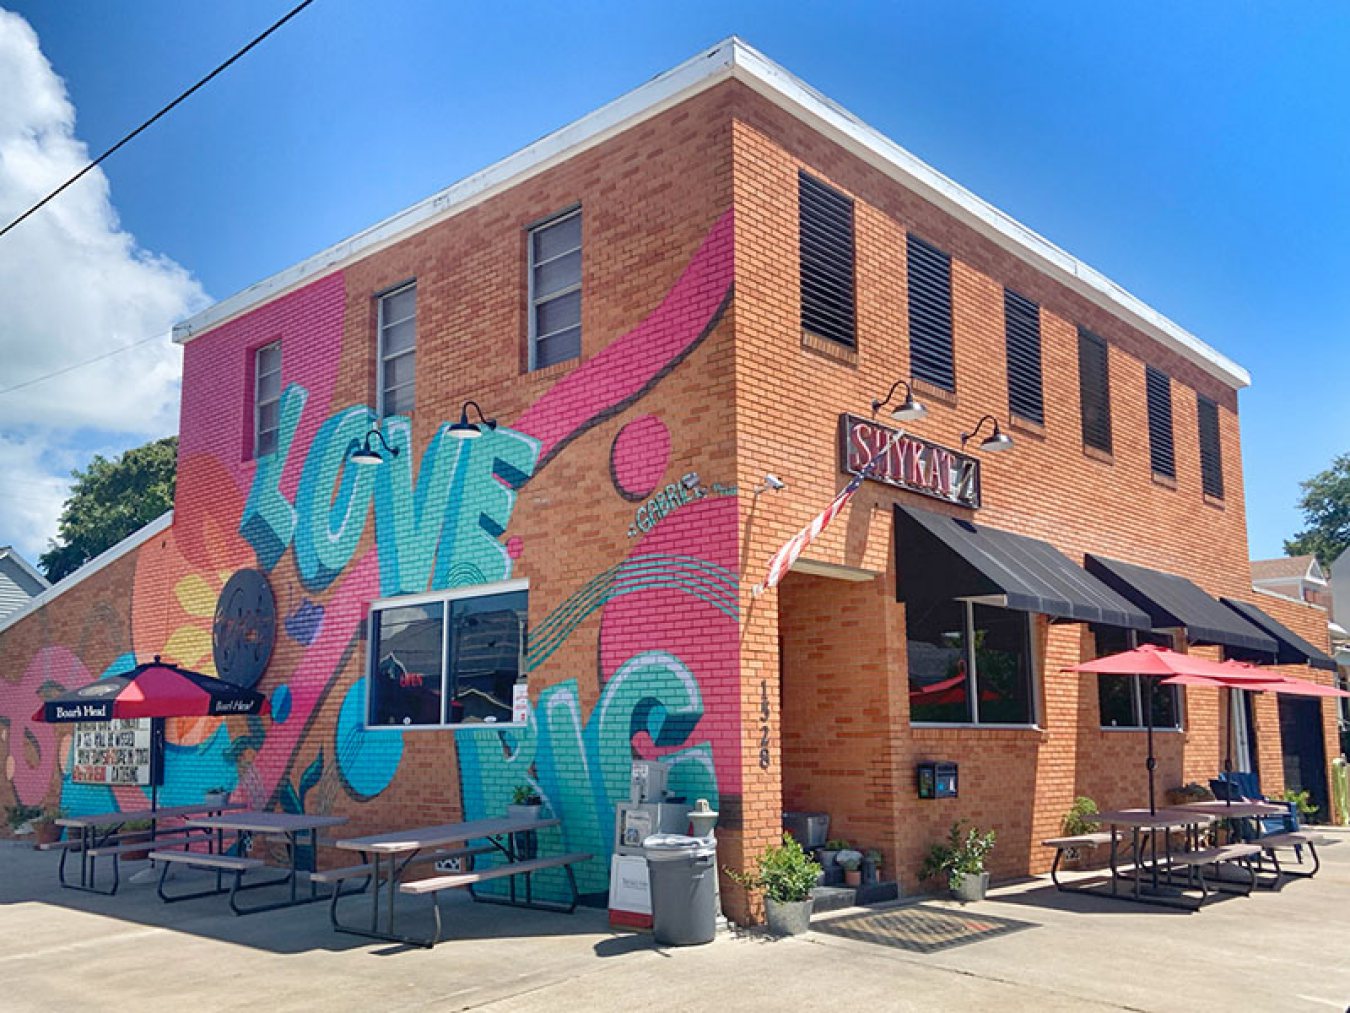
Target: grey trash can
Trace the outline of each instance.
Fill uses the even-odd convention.
[[[643,843],[649,874],[654,936],[658,942],[669,945],[690,945],[712,942],[716,932],[717,865],[715,839],[664,834],[647,837]]]

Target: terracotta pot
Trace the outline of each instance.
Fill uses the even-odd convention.
[[[860,869],[848,870],[844,870],[844,879],[845,885],[855,887],[861,885],[862,873]]]
[[[131,844],[144,843],[148,846],[141,850],[130,851],[122,853],[119,857],[122,862],[136,861],[148,859],[151,849],[152,838],[149,832],[143,833],[134,833],[122,836],[120,844]]]

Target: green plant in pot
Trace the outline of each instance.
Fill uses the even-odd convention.
[[[223,806],[227,804],[230,792],[230,788],[223,786],[217,786],[206,789],[203,800],[204,804],[208,806]]]
[[[996,831],[983,832],[973,826],[963,832],[964,820],[959,820],[952,824],[946,840],[932,845],[919,873],[923,880],[944,879],[953,896],[962,901],[982,900],[987,890],[989,875],[984,867],[996,841]]]
[[[17,834],[27,834],[33,832],[31,824],[43,815],[43,809],[39,806],[31,806],[18,802],[14,805],[6,807],[6,821],[11,830]]]
[[[822,882],[826,884],[838,881],[840,874],[837,858],[840,851],[849,849],[849,842],[844,839],[830,839],[816,852],[816,857],[822,869]]]
[[[864,884],[870,884],[882,881],[884,863],[883,856],[880,850],[873,848],[865,851],[862,866],[862,880]]]
[[[756,859],[753,870],[725,870],[734,881],[750,889],[764,892],[769,930],[777,935],[796,935],[808,931],[812,905],[812,894],[821,870],[820,866],[805,853],[798,842],[789,834],[784,834],[781,844],[767,847]]]
[[[43,810],[40,815],[31,822],[36,844],[41,845],[54,843],[60,840],[62,829],[55,821],[64,815],[63,810],[58,807],[50,809]]]
[[[1319,811],[1319,806],[1310,802],[1310,794],[1308,790],[1300,790],[1286,789],[1282,795],[1282,799],[1295,805],[1301,822],[1309,822]]]
[[[841,849],[835,859],[843,871],[845,885],[855,887],[861,885],[861,868],[864,858],[862,852],[852,849]]]
[[[1100,821],[1096,818],[1099,812],[1098,807],[1094,800],[1086,796],[1078,796],[1074,801],[1062,822],[1064,836],[1081,836],[1097,832],[1100,828]],[[1077,848],[1068,848],[1066,852],[1066,859],[1083,863],[1083,853]]]
[[[543,818],[544,810],[540,793],[533,785],[526,783],[517,785],[513,788],[511,801],[507,806],[507,814],[511,819],[536,821]],[[516,857],[523,860],[536,857],[538,848],[537,833],[533,831],[521,831],[513,834]]]
[[[147,845],[142,849],[128,851],[121,853],[120,860],[126,862],[148,859],[152,846],[152,821],[142,819],[128,821],[122,825],[120,832],[119,843],[125,845],[143,843]]]

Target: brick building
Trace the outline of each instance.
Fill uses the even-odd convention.
[[[1062,673],[1062,667],[1142,637],[1270,661],[1284,645],[1215,599],[1250,597],[1236,399],[1246,371],[1088,268],[897,147],[746,46],[732,39],[436,196],[203,312],[175,330],[185,352],[176,509],[0,628],[0,698],[9,758],[0,798],[102,808],[142,803],[141,789],[80,786],[69,780],[65,731],[29,721],[39,696],[156,655],[221,677],[217,610],[267,625],[223,591],[240,572],[262,573],[275,601],[275,644],[258,686],[272,697],[271,717],[170,722],[164,801],[192,801],[220,782],[251,804],[343,813],[359,831],[501,813],[515,784],[534,783],[563,821],[564,846],[598,856],[579,871],[583,892],[604,894],[613,815],[634,756],[668,759],[675,792],[719,808],[722,861],[738,867],[778,834],[783,809],[829,811],[834,835],[879,848],[908,886],[927,847],[958,816],[999,830],[996,877],[1043,869],[1038,847],[1080,793],[1107,805],[1138,804],[1146,790],[1140,694],[1132,682]],[[1227,727],[1217,692],[1197,689],[1158,699],[1160,787],[1211,777],[1221,764]],[[775,589],[755,595],[771,556],[888,440],[872,476]],[[1280,789],[1280,729],[1272,700],[1258,698],[1243,720],[1267,789]],[[959,763],[959,798],[918,800],[914,767],[932,759]],[[1325,642],[1325,623],[1296,603],[1263,604],[1266,612],[1313,643]],[[896,424],[880,401],[900,378],[927,415]],[[1313,720],[1329,751],[1336,725],[1329,704]],[[995,428],[1015,442],[1004,454],[980,448]],[[729,913],[744,915],[744,897],[724,883]],[[381,455],[376,467],[352,461],[363,445]],[[513,708],[518,683],[527,688],[527,720]]]

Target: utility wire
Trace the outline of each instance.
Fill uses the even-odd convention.
[[[54,190],[0,230],[0,237],[2,237],[61,193],[221,73],[313,2],[313,0],[303,0],[297,6],[200,80],[84,167]]]
[[[156,340],[161,340],[165,336],[161,333],[140,340],[108,351],[94,357],[36,377],[31,378],[14,385],[4,388],[0,388],[0,396],[25,388],[70,372]]]

